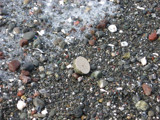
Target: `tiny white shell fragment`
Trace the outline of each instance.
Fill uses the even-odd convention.
[[[121,42],[121,46],[124,47],[128,46],[128,43],[126,41],[122,41],[124,42]]]
[[[74,67],[70,64],[66,66],[67,69],[72,68]]]
[[[23,110],[24,107],[26,107],[26,103],[24,101],[20,100],[19,100],[17,104],[17,108],[20,110]]]
[[[140,61],[143,66],[147,64],[147,60],[146,57],[143,57]]]
[[[40,30],[42,31],[37,31],[37,33],[41,36],[43,36],[45,34],[45,30]]]
[[[119,33],[123,33],[123,30],[119,30]]]
[[[115,89],[119,90],[123,90],[123,88],[122,87],[118,87]]]
[[[137,9],[144,10],[145,10],[145,8],[138,6],[137,5]]]
[[[117,29],[116,25],[113,24],[109,26],[108,29],[109,31],[113,33],[117,31]]]

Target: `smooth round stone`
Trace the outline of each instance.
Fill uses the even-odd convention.
[[[107,81],[102,79],[103,80],[98,81],[98,85],[100,88],[104,88],[107,84]]]
[[[26,40],[30,40],[34,38],[35,34],[35,32],[32,31],[24,33],[23,38]]]
[[[88,74],[90,71],[90,65],[86,58],[85,58],[81,56],[78,57],[74,60],[73,65],[75,72],[79,74]]]
[[[21,119],[25,120],[27,117],[27,113],[21,113],[20,115],[20,119]]]
[[[44,101],[42,101],[42,100],[38,98],[34,98],[33,101],[34,106],[36,107],[43,108],[45,105]]]
[[[91,75],[91,77],[97,78],[101,78],[102,76],[102,72],[100,71],[94,71]]]
[[[136,107],[139,111],[140,110],[146,111],[149,107],[149,106],[145,101],[141,100],[136,103]]]
[[[154,112],[150,110],[149,112],[148,110],[148,116],[150,117],[154,116]]]

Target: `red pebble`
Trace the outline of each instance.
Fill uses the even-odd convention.
[[[77,21],[74,22],[74,25],[77,25],[81,22],[77,20]]]
[[[14,72],[18,70],[20,66],[20,62],[18,60],[14,60],[12,61],[8,64],[8,66],[10,71]]]
[[[22,96],[23,96],[25,92],[23,91],[25,90],[20,90],[19,92],[18,90],[17,96],[21,97]]]
[[[23,83],[26,84],[30,82],[31,82],[31,78],[27,76],[21,75],[20,76],[20,81],[21,79]]]
[[[0,52],[0,56],[3,56],[3,52]]]
[[[89,45],[91,45],[91,46],[95,45],[95,40],[89,40]]]
[[[158,37],[157,33],[155,32],[151,33],[149,36],[149,40],[152,41],[156,40]]]
[[[25,70],[22,70],[21,73],[21,75],[28,76],[31,74],[27,71]]]
[[[23,39],[21,40],[20,41],[20,46],[23,47],[24,45],[28,45],[28,40]]]
[[[144,83],[142,84],[142,88],[144,92],[144,94],[148,96],[151,95],[152,89],[148,84]]]
[[[103,29],[101,30],[105,29],[108,22],[105,18],[104,20],[101,20],[100,22],[97,26],[98,29]]]

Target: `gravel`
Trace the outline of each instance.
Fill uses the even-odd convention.
[[[159,59],[160,47],[160,4],[159,0],[91,0],[24,0],[1,0],[0,3],[0,92],[0,119],[5,120],[53,120],[120,120],[159,120],[160,106],[160,63]],[[79,57],[84,58],[78,60],[74,62]]]

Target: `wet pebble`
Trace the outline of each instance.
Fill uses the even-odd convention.
[[[137,102],[136,105],[135,105],[138,110],[141,110],[146,111],[149,107],[149,106],[145,101],[141,100]]]
[[[144,83],[143,82],[142,86],[144,93],[144,94],[148,96],[151,95],[152,89],[148,84]]]
[[[21,47],[26,46],[24,45],[28,45],[28,40],[23,39],[19,41],[21,42],[19,43]]]
[[[20,63],[18,60],[14,60],[12,61],[8,64],[8,66],[10,71],[14,72],[18,70],[21,64]]]
[[[29,32],[24,33],[23,38],[23,39],[28,40],[30,40],[34,38],[35,34],[35,32],[31,31]]]

